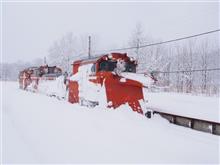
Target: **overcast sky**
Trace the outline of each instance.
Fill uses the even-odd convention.
[[[26,61],[30,61],[36,58],[42,58],[48,55],[48,50],[55,40],[59,39],[68,32],[73,32],[74,35],[78,36],[86,34],[92,34],[98,36],[98,49],[108,49],[114,47],[118,47],[126,45],[127,42],[131,35],[131,34],[137,23],[141,23],[143,25],[145,32],[155,38],[160,38],[161,40],[165,40],[204,32],[217,29],[219,28],[219,5],[217,2],[207,3],[202,2],[190,3],[159,2],[155,3],[130,3],[126,2],[122,3],[44,3],[27,3],[3,2],[2,20],[3,34],[3,62],[15,62],[19,60]]]

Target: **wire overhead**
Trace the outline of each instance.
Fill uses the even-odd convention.
[[[127,50],[141,48],[152,46],[164,44],[178,41],[187,39],[196,37],[206,35],[211,33],[215,33],[220,31],[220,29],[215,30],[206,32],[193,35],[179,38],[165,41],[161,42],[152,43],[144,45],[141,45],[137,47],[138,46],[128,47],[121,48],[115,49],[105,50],[95,51],[98,52],[107,52],[116,51]]]
[[[170,71],[153,71],[153,73],[165,73],[163,74],[170,73],[184,73],[191,72],[189,73],[194,72],[198,72],[211,71],[215,71],[220,70],[220,68],[211,68],[209,69],[202,69],[188,70],[184,70]]]

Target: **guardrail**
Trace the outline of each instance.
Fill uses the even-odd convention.
[[[168,120],[170,123],[186,127],[196,130],[209,133],[220,136],[220,123],[217,122],[200,119],[190,117],[182,116],[174,114],[162,112],[154,109],[150,109],[153,111],[153,114],[158,114],[162,117]],[[147,114],[146,115],[147,117]]]

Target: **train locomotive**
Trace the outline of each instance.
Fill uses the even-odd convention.
[[[39,93],[43,93],[48,95],[57,97],[58,99],[65,98],[66,94],[67,83],[66,80],[66,74],[63,74],[61,68],[54,66],[42,65],[44,66],[36,67],[30,67],[25,69],[19,73],[19,88],[21,89]]]
[[[76,103],[81,105],[90,107],[103,106],[115,109],[124,104],[128,104],[132,110],[141,114],[144,114],[146,109],[146,100],[143,93],[144,88],[150,88],[156,81],[152,75],[148,74],[140,74],[136,73],[137,63],[132,57],[128,57],[126,53],[111,53],[96,57],[74,61],[72,65],[72,74],[68,76],[62,73],[61,69],[55,66],[53,70],[48,67],[30,68],[20,72],[19,82],[21,89],[31,89],[36,92],[42,92],[49,91],[46,95],[54,96],[61,98],[66,98],[69,102],[74,104]],[[33,74],[39,76],[32,76]],[[50,85],[54,83],[55,85]]]

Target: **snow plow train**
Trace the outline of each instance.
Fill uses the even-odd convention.
[[[67,74],[63,73],[61,69],[55,66],[52,67],[47,65],[44,66],[28,68],[20,72],[19,77],[19,85],[21,89],[28,90],[35,92],[44,93],[50,96],[54,96],[60,99],[67,99],[71,103],[78,103],[78,104],[90,107],[94,107],[98,105],[116,109],[119,105],[128,104],[132,110],[141,114],[146,114],[146,102],[142,89],[151,87],[156,81],[153,76],[146,74],[140,74],[136,73],[137,63],[134,59],[127,56],[127,54],[117,53],[112,53],[97,57],[80,60],[73,62],[72,73],[69,77]]]
[[[144,114],[147,118],[151,118],[151,115],[157,114],[166,119],[171,123],[201,131],[211,133],[216,135],[220,135],[220,123],[218,122],[205,120],[200,118],[195,118],[191,116],[187,115],[186,116],[168,112],[158,108],[147,107],[147,101],[144,97],[144,91],[155,87],[156,80],[153,75],[145,73],[141,74],[136,72],[137,62],[132,57],[128,57],[127,54],[117,53],[111,53],[97,57],[73,61],[71,74],[68,76],[66,72],[62,72],[61,68],[54,66],[50,66],[46,65],[38,67],[32,67],[25,69],[19,73],[19,85],[20,89],[41,93],[58,98],[59,99],[66,100],[73,104],[79,104],[83,106],[92,107],[98,106],[116,109],[118,107],[124,104],[129,105],[132,110],[140,114]]]

